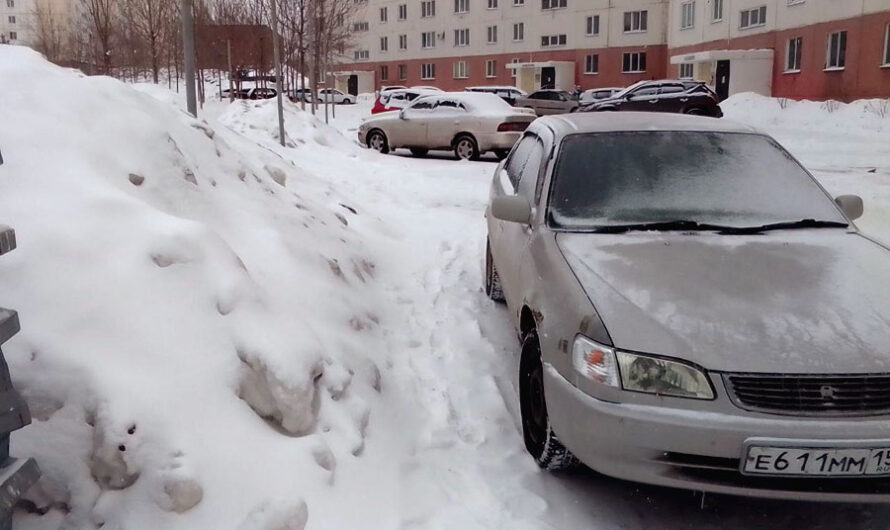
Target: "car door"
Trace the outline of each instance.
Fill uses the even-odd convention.
[[[626,96],[626,100],[621,105],[621,110],[644,111],[650,111],[655,110],[651,107],[657,103],[658,95],[658,85],[646,85],[635,90]]]
[[[407,107],[399,111],[398,119],[394,121],[391,127],[392,131],[387,131],[391,147],[423,146],[427,144],[428,120],[437,102],[437,97],[423,97],[416,100]]]
[[[427,121],[426,146],[432,149],[441,148],[448,149],[453,139],[458,132],[472,129],[470,125],[471,117],[463,103],[453,98],[439,98],[435,106],[432,110]]]
[[[685,87],[680,83],[665,83],[660,86],[658,96],[659,96],[654,110],[661,112],[670,112],[675,113],[682,112],[685,105],[689,100]]]
[[[510,307],[518,307],[522,302],[522,287],[520,281],[521,262],[528,246],[531,235],[530,224],[503,222],[501,227],[500,248],[492,250],[496,264],[501,263],[506,265],[498,268],[503,291]],[[516,147],[505,165],[505,170],[514,188],[512,194],[521,196],[534,206],[538,179],[544,161],[545,151],[543,141],[535,134],[530,132],[525,134]]]
[[[547,92],[533,92],[527,96],[523,102],[523,106],[535,110],[536,114],[540,115],[544,109],[543,107],[545,103],[544,98]]]

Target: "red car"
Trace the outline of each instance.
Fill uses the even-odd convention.
[[[400,110],[404,108],[419,96],[438,93],[433,91],[422,89],[398,89],[379,94],[371,110],[371,114],[376,114],[396,110]]]

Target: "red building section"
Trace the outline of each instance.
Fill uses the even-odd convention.
[[[786,30],[776,31],[732,39],[715,41],[684,47],[670,48],[668,56],[672,56],[710,50],[738,50],[772,48],[775,52],[772,77],[772,96],[819,100],[832,99],[847,101],[864,98],[890,98],[890,66],[883,65],[887,28],[890,23],[890,11],[843,20],[839,20]],[[847,31],[845,68],[841,70],[826,70],[826,53],[829,34],[839,31]],[[788,39],[802,37],[801,71],[795,73],[785,72]],[[668,74],[673,77],[679,76],[679,65],[668,65]]]
[[[514,53],[472,56],[458,56],[439,58],[395,60],[382,62],[354,63],[337,67],[341,71],[374,71],[376,88],[388,85],[432,85],[447,91],[458,91],[470,86],[487,85],[502,85],[515,86],[515,80],[506,66],[515,59],[522,63],[554,61],[571,61],[575,63],[575,83],[584,89],[600,87],[624,87],[641,80],[659,79],[665,77],[669,59],[665,45],[592,49],[578,49],[528,53]],[[646,52],[646,71],[639,73],[622,73],[623,53]],[[586,55],[598,54],[598,74],[585,74]],[[453,68],[456,61],[467,61],[468,73],[467,78],[455,78]],[[435,64],[435,79],[421,79],[421,64]],[[494,77],[486,77],[486,63],[490,60],[496,61]],[[399,76],[399,65],[404,65],[406,70],[405,79]],[[387,74],[385,79],[381,78],[381,66],[386,66]]]

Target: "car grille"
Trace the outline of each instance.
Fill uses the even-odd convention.
[[[794,375],[772,374],[725,374],[724,378],[731,397],[742,408],[782,414],[833,416],[876,415],[890,412],[890,374],[848,375]]]

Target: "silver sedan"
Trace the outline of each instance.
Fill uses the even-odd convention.
[[[495,173],[487,215],[486,292],[495,300],[504,301],[523,342],[518,377],[524,444],[540,466],[555,470],[581,462],[604,474],[640,482],[705,491],[777,498],[861,502],[890,502],[890,249],[860,233],[851,221],[862,214],[862,200],[849,194],[833,200],[810,174],[773,139],[750,128],[704,118],[630,113],[615,115],[567,115],[541,118],[530,127]]]
[[[419,97],[404,109],[398,112],[385,112],[367,118],[358,129],[358,142],[384,154],[396,148],[408,148],[416,156],[422,156],[431,150],[452,150],[459,159],[476,160],[483,152],[492,151],[500,158],[504,157],[535,117],[532,113],[515,109],[494,94],[460,92],[436,94]]]

